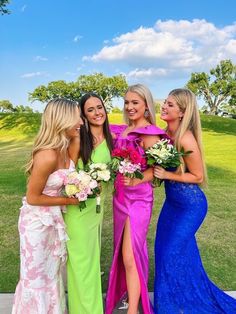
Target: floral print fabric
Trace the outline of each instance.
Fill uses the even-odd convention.
[[[32,206],[27,203],[24,196],[22,205],[20,212],[18,227],[20,236],[20,256],[21,260],[20,271],[20,279],[15,292],[12,314],[62,314],[67,313],[63,283],[61,271],[66,261],[66,250],[65,243],[67,237],[61,211],[61,206]],[[43,193],[47,195],[54,196],[60,195],[62,186],[69,169],[59,169],[50,175],[47,182]]]

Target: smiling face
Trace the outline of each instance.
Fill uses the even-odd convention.
[[[174,97],[170,95],[171,96],[168,96],[164,103],[161,107],[161,113],[160,118],[163,120],[168,122],[169,121],[181,120],[181,119],[183,116],[184,115],[177,103]]]
[[[126,113],[129,120],[131,121],[135,121],[144,118],[144,114],[145,110],[147,107],[145,102],[143,98],[138,94],[134,92],[129,92],[131,91],[127,92],[124,98],[124,109]]]
[[[106,114],[105,109],[100,99],[95,97],[92,97],[88,98],[84,106],[84,114],[90,125],[98,126],[103,125],[106,119]]]

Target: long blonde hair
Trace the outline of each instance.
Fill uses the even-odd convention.
[[[62,152],[66,153],[69,144],[69,140],[66,136],[66,131],[73,127],[77,123],[79,119],[77,110],[78,106],[77,102],[59,98],[49,101],[42,115],[41,124],[39,131],[34,142],[30,160],[25,167],[26,172],[31,173],[33,165],[33,160],[35,153],[41,150],[52,149],[58,149]]]
[[[206,167],[204,159],[203,147],[202,142],[202,134],[200,117],[195,94],[191,91],[187,89],[182,88],[178,89],[174,89],[168,94],[173,97],[176,101],[179,107],[181,112],[184,113],[179,127],[176,134],[175,139],[175,144],[178,150],[181,151],[181,146],[180,142],[182,137],[188,129],[193,133],[199,148],[202,159],[203,167],[203,180],[202,185],[205,186],[207,185],[207,174]],[[183,167],[182,170],[183,172]]]
[[[126,94],[129,92],[137,93],[145,102],[147,106],[149,113],[148,117],[146,118],[151,124],[156,125],[156,122],[155,109],[153,97],[150,90],[144,85],[140,84],[137,84],[129,86],[125,94]],[[124,109],[123,117],[124,115],[124,120],[127,125],[129,125],[129,119],[128,119],[126,111]]]

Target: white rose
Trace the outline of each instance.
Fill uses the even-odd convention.
[[[67,195],[68,197],[69,195],[69,197],[74,195],[79,192],[79,190],[75,185],[69,184],[65,186],[65,191]]]
[[[103,171],[98,171],[98,179],[102,181],[109,181],[110,177],[110,171],[108,170],[101,170]]]
[[[90,175],[89,175],[85,172],[84,171],[80,171],[79,174],[79,180],[80,180],[82,185],[84,186],[89,185],[89,183],[91,179]]]

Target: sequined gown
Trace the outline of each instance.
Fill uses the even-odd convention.
[[[22,206],[20,212],[18,226],[20,238],[20,279],[15,292],[12,314],[62,314],[67,313],[62,276],[62,270],[66,261],[66,247],[65,243],[68,238],[65,231],[65,226],[61,212],[62,206],[35,206],[29,205],[24,197]],[[66,176],[69,170],[75,169],[72,160],[70,164],[70,169],[60,169],[50,174],[46,183],[43,193],[50,196],[59,196]]]
[[[155,275],[154,302],[155,314],[177,314],[181,313],[188,314],[236,314],[236,300],[224,293],[211,282],[204,271],[196,241],[195,236],[207,213],[207,200],[202,190],[195,184],[182,183],[165,180],[166,199],[160,214],[157,227],[155,245]]]
[[[122,187],[116,186],[116,191],[114,195],[113,202],[114,239],[114,255],[109,277],[109,282],[106,300],[106,314],[111,314],[117,304],[124,296],[127,291],[126,282],[125,270],[121,251],[122,247],[122,239],[125,222],[129,217],[130,225],[132,246],[140,282],[141,292],[141,300],[143,312],[145,314],[153,313],[152,305],[149,300],[147,284],[148,282],[148,263],[147,234],[152,212],[153,200],[153,190],[150,182],[145,182],[133,187]],[[122,148],[133,147],[143,155],[144,151],[140,144],[141,140],[140,135],[155,135],[164,136],[165,132],[153,125],[135,129],[123,138],[122,134],[127,127],[126,125],[114,125],[110,127],[112,132],[116,137],[114,143],[114,148]]]

